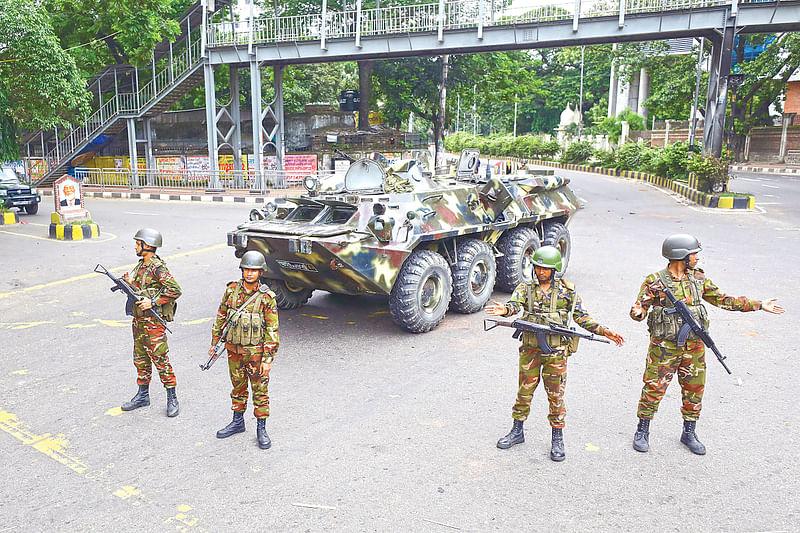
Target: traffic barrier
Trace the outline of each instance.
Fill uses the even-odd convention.
[[[6,225],[15,224],[19,222],[19,217],[17,213],[11,212],[2,212],[0,215],[0,225]]]
[[[57,213],[51,213],[51,222],[49,226],[49,237],[58,240],[82,240],[95,238],[99,237],[100,233],[99,227],[96,223],[67,225],[61,224],[60,217]]]

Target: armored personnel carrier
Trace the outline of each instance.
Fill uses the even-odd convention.
[[[387,168],[366,158],[353,163],[344,177],[317,178],[309,176],[303,181],[308,194],[269,202],[260,210],[251,210],[250,219],[228,234],[228,245],[235,247],[237,258],[249,250],[260,250],[266,258],[265,280],[275,292],[280,309],[294,309],[306,303],[315,289],[347,294],[388,294],[391,317],[400,327],[412,332],[428,332],[443,320],[447,310],[468,314],[482,309],[496,287],[507,293],[534,274],[530,258],[541,243],[559,246],[566,266],[569,260],[571,244],[567,223],[580,206],[565,177],[554,176],[552,170],[526,171],[486,179],[476,174],[479,152],[464,149],[454,176],[433,176],[416,160],[403,160]]]

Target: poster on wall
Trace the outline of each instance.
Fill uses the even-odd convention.
[[[200,172],[208,172],[210,169],[210,160],[208,156],[185,156],[186,164],[185,168],[187,171],[195,173]]]
[[[181,179],[185,168],[184,160],[182,156],[175,156],[171,157],[161,157],[155,158],[159,176],[168,179]]]

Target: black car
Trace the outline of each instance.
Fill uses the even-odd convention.
[[[24,209],[26,213],[32,215],[38,213],[38,207],[41,197],[35,188],[21,182],[12,168],[4,165],[0,165],[0,201],[6,208],[15,208]]]

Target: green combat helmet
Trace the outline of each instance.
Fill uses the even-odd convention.
[[[534,254],[532,261],[533,265],[541,267],[554,269],[559,272],[562,270],[562,255],[558,248],[551,246],[543,246],[538,248]]]
[[[134,237],[134,240],[140,240],[145,244],[151,247],[156,248],[160,248],[162,245],[162,235],[157,230],[150,228],[142,228],[137,231]]]
[[[662,256],[670,260],[682,260],[691,254],[701,251],[701,246],[696,237],[688,234],[673,234],[664,240],[662,246]]]
[[[250,250],[242,256],[239,266],[240,269],[246,268],[251,269],[262,270],[262,271],[266,269],[266,262],[264,256],[261,252],[254,250]]]

